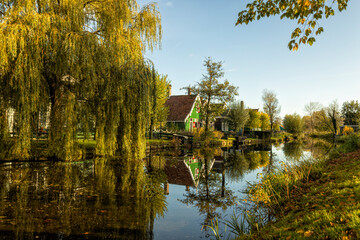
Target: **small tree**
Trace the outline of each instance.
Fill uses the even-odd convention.
[[[320,110],[321,108],[321,107],[320,103],[316,102],[311,102],[305,105],[305,111],[310,117],[310,123],[311,133],[315,132],[314,131],[315,120],[314,117],[314,113]]]
[[[245,126],[250,129],[258,128],[261,127],[260,116],[260,112],[254,109],[248,109],[249,117],[249,118]]]
[[[206,74],[203,74],[203,78],[196,86],[192,87],[194,93],[199,94],[201,98],[205,101],[202,110],[202,117],[205,118],[205,132],[209,132],[209,125],[211,120],[215,117],[220,114],[223,108],[215,106],[222,106],[227,103],[233,100],[235,95],[237,95],[237,88],[231,84],[226,80],[221,84],[219,80],[224,76],[223,66],[222,68],[222,62],[215,62],[209,57],[204,60],[204,65],[206,68]]]
[[[283,120],[283,124],[286,131],[295,135],[296,136],[297,136],[303,132],[304,124],[302,118],[297,114],[293,114],[291,115],[285,115],[284,119]]]
[[[245,109],[244,102],[242,101],[238,101],[233,103],[230,105],[229,117],[231,125],[234,129],[237,132],[244,128],[245,125],[249,118],[249,114],[247,109]]]
[[[152,98],[152,105],[150,113],[151,113],[150,119],[149,136],[150,140],[152,137],[154,128],[158,127],[162,124],[165,124],[168,112],[168,108],[166,106],[165,108],[165,103],[168,98],[168,94],[169,88],[170,83],[167,75],[159,75],[157,72],[156,74],[153,70],[153,75]]]
[[[343,103],[342,110],[342,114],[344,118],[344,124],[347,125],[356,125],[360,123],[360,105],[356,99],[356,101],[352,100],[353,101],[345,102]]]
[[[337,134],[339,127],[342,124],[343,120],[341,116],[340,109],[340,108],[336,100],[329,104],[325,111],[330,121],[330,127],[331,131],[334,133],[334,137]]]
[[[270,121],[270,128],[271,132],[273,132],[274,126],[279,116],[280,110],[280,108],[278,100],[275,93],[266,89],[263,91],[263,95],[262,97],[264,104],[264,106],[263,107],[265,112],[269,115]]]
[[[262,131],[270,129],[270,119],[269,115],[263,112],[260,112],[260,127]]]

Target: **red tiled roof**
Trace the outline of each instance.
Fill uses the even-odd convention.
[[[186,118],[192,109],[192,107],[197,97],[197,95],[179,95],[175,96],[170,96],[168,100],[166,101],[165,106],[169,108],[169,112],[168,116],[167,121],[179,122],[183,122],[187,119]]]

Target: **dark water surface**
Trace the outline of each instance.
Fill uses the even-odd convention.
[[[0,239],[201,239],[209,237],[210,229],[206,227],[215,216],[222,221],[230,218],[233,213],[239,213],[239,202],[246,197],[242,192],[247,188],[247,182],[258,181],[257,174],[265,173],[280,165],[282,161],[290,163],[313,157],[317,158],[325,153],[326,143],[289,143],[276,146],[255,146],[244,150],[222,149],[212,149],[180,150],[169,153],[152,153],[144,160],[138,161],[122,159],[114,160],[98,159],[81,162],[0,163]]]

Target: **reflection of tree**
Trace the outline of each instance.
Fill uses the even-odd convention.
[[[245,157],[244,153],[239,151],[232,151],[234,152],[230,153],[225,163],[227,174],[230,178],[234,182],[238,181],[243,178],[243,176],[249,168],[249,163]]]
[[[200,181],[197,189],[192,189],[185,194],[185,199],[179,201],[187,205],[192,205],[196,206],[199,210],[200,214],[205,215],[204,225],[209,225],[211,220],[216,216],[220,218],[220,214],[215,211],[219,208],[225,211],[228,207],[233,205],[235,202],[235,198],[231,190],[226,189],[224,174],[220,174],[210,170],[214,161],[214,150],[210,148],[201,149],[201,150],[199,155],[205,157],[200,160],[203,161],[204,168],[202,172],[200,177]]]
[[[79,235],[86,233],[98,239],[151,239],[155,218],[164,214],[166,207],[165,197],[162,185],[164,181],[164,174],[161,170],[145,171],[143,162],[123,159],[114,161],[110,161],[106,159],[95,159],[93,163],[59,163],[24,165],[14,165],[14,167],[2,168],[0,172],[0,216],[7,216],[0,223],[0,229],[15,229],[9,238],[22,239],[33,237],[33,232],[40,233],[56,234],[60,233],[65,236]]]
[[[294,141],[294,142],[285,143],[283,147],[283,152],[285,156],[288,160],[297,161],[299,161],[303,153],[303,146],[302,142],[298,141]]]
[[[332,141],[331,142],[323,139],[315,139],[311,138],[304,142],[303,147],[304,150],[307,150],[311,152],[311,156],[315,159],[320,159],[327,155],[330,151],[330,150],[334,148],[334,145]]]
[[[270,155],[268,151],[256,151],[252,150],[250,151],[235,151],[231,152],[226,160],[225,167],[226,165],[226,170],[228,175],[232,181],[238,181],[242,178],[244,174],[250,170],[254,170],[268,165],[270,161]]]

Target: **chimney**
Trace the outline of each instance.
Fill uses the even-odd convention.
[[[186,88],[188,89],[188,95],[191,95],[192,91],[191,93],[191,88],[190,87]]]
[[[168,97],[170,97],[172,93],[171,90],[172,92],[172,86],[170,83],[168,86]]]

